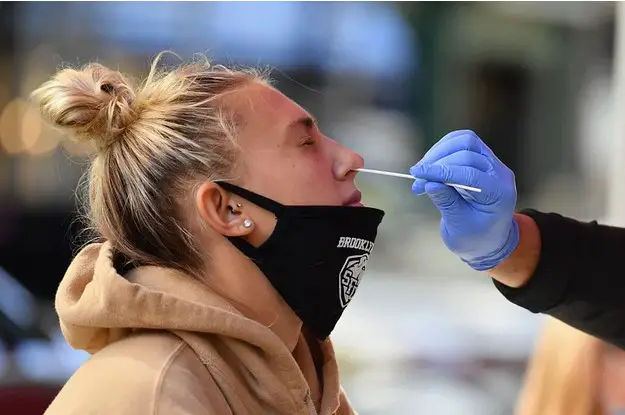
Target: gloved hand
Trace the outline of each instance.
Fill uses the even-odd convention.
[[[494,268],[510,255],[517,246],[519,238],[518,226],[513,217],[516,203],[516,189],[514,173],[496,157],[474,132],[467,130],[459,130],[446,135],[426,153],[422,160],[410,169],[410,174],[417,178],[412,189],[415,195],[427,193],[442,215],[440,230],[444,242],[448,248],[474,269],[481,271]],[[460,184],[482,189],[481,193],[459,190],[442,183]]]

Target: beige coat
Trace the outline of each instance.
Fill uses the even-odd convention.
[[[73,261],[60,285],[55,302],[65,339],[75,348],[87,351],[94,355],[71,377],[44,415],[239,415],[250,414],[279,415],[354,414],[339,385],[338,370],[331,342],[327,341],[321,344],[323,359],[321,383],[308,346],[301,332],[301,324],[282,325],[279,332],[245,316],[205,284],[173,270],[154,267],[141,267],[122,278],[112,265],[110,245],[106,243],[88,245]]]

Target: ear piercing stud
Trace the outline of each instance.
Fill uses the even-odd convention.
[[[243,227],[248,229],[252,227],[253,225],[253,224],[252,220],[249,219],[245,219],[243,222]]]
[[[236,208],[231,206],[229,206],[229,210],[230,209],[232,213],[240,213],[240,209],[242,208],[242,204],[240,203],[236,203]]]

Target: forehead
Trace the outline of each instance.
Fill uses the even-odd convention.
[[[292,100],[274,88],[270,86],[259,83],[255,83],[243,90],[237,98],[237,108],[243,120],[242,133],[253,131],[258,135],[283,131],[295,121],[302,118],[311,116],[308,112]]]

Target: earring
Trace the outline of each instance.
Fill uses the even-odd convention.
[[[253,225],[253,221],[249,219],[245,219],[243,222],[243,227],[248,229],[252,227]]]
[[[229,207],[231,212],[235,214],[240,213],[240,209],[242,208],[242,204],[240,203],[236,203],[236,210],[234,207],[230,206]]]

